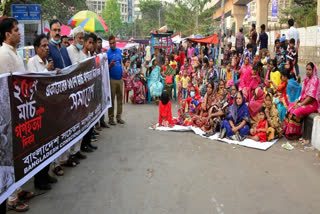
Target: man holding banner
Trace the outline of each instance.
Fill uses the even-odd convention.
[[[6,18],[1,21],[0,26],[0,43],[2,46],[0,49],[0,74],[11,73],[18,71],[25,72],[23,61],[17,53],[16,47],[20,42],[20,34],[17,20],[13,18]],[[20,198],[26,198],[28,199],[33,197],[35,193],[31,192],[24,191],[20,188],[17,188],[14,193],[9,196],[8,201],[8,208],[17,211],[21,212],[26,211],[30,208],[28,205],[20,201]],[[0,184],[7,186],[11,185],[14,180],[13,160],[9,164],[8,161],[3,161],[1,156],[1,167],[0,180],[8,182],[4,184]],[[10,147],[12,147],[12,141],[5,144],[9,147],[4,149],[7,151],[13,151]],[[10,155],[9,152],[5,155]],[[2,190],[2,185],[0,189]]]

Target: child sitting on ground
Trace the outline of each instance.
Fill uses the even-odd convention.
[[[188,74],[186,70],[184,70],[183,77],[181,79],[182,95],[182,99],[186,99],[188,96],[188,89],[190,81],[190,76],[189,78]]]
[[[266,117],[265,111],[265,107],[261,107],[259,110],[259,120],[258,124],[255,128],[251,128],[250,130],[250,134],[253,136],[248,136],[248,138],[256,141],[265,142],[267,141],[267,132],[266,134],[268,127],[268,123]]]
[[[171,107],[171,103],[169,93],[165,90],[164,90],[161,95],[159,105],[159,126],[170,127],[171,127],[174,125],[172,116]]]

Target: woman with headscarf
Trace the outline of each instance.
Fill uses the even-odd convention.
[[[294,73],[290,73],[288,82],[287,87],[287,93],[289,102],[292,103],[296,101],[301,95],[301,92],[302,88],[300,84],[296,81],[295,75]]]
[[[218,102],[216,103],[210,108],[208,117],[207,122],[201,129],[206,132],[206,136],[208,137],[214,134],[218,131],[217,128],[220,128],[221,121],[224,120],[225,116],[227,113],[229,105],[228,94],[227,90],[226,89],[222,89],[218,97],[219,97]]]
[[[234,140],[238,141],[243,140],[245,136],[249,135],[250,127],[249,129],[250,120],[250,116],[249,112],[248,107],[245,102],[245,98],[240,90],[237,94],[236,100],[233,104],[229,109],[229,112],[226,118],[226,119],[221,122],[220,131],[220,138],[224,138],[226,136]]]
[[[285,136],[289,139],[296,139],[302,136],[302,120],[310,114],[319,111],[320,92],[320,88],[319,79],[317,75],[317,69],[315,65],[311,62],[306,65],[306,76],[303,81],[303,85],[302,89],[301,98],[295,102],[290,104],[288,108],[288,111],[284,120],[283,125],[283,129]]]
[[[267,135],[267,140],[270,141],[274,139],[278,138],[282,136],[282,130],[280,118],[276,106],[273,102],[273,97],[271,93],[267,93],[265,96],[264,102],[265,112],[268,124]]]
[[[249,57],[245,57],[244,62],[244,63],[241,67],[239,71],[240,71],[240,77],[237,81],[239,84],[239,90],[243,90],[241,89],[245,87],[245,79],[247,75],[252,73],[252,67],[250,63]]]
[[[163,88],[163,85],[161,81],[162,76],[161,78],[160,67],[156,64],[158,63],[156,58],[153,58],[149,66],[148,76],[149,88],[151,96],[156,98],[156,101],[159,101],[159,97],[161,96]]]
[[[248,103],[248,107],[251,119],[251,123],[252,125],[255,124],[259,121],[258,117],[259,109],[263,106],[265,95],[265,94],[262,88],[261,87],[257,87],[254,92],[254,94]]]
[[[202,101],[200,111],[200,115],[197,115],[193,116],[192,121],[193,125],[194,125],[200,128],[204,125],[206,124],[208,116],[209,116],[209,111],[213,105],[217,103],[218,101],[217,96],[217,92],[214,83],[210,82],[209,81],[207,88],[207,92],[204,97]]]
[[[192,117],[195,115],[200,114],[201,102],[201,96],[197,87],[192,86],[190,89],[190,97],[187,98],[182,101],[182,106],[179,108],[178,113],[179,117],[178,118],[177,124],[180,125],[189,126],[187,125],[192,125]]]
[[[161,74],[165,81],[165,88],[169,94],[170,98],[172,98],[173,80],[173,79],[175,75],[175,71],[170,65],[170,63],[168,55],[165,59],[165,63],[162,67],[162,71]]]
[[[258,76],[259,65],[255,64],[252,69],[251,72],[252,73],[246,73],[246,74],[241,81],[242,84],[243,82],[243,88],[241,89],[238,90],[242,90],[246,101],[250,101],[254,93],[254,91],[259,85],[261,81],[259,75]]]

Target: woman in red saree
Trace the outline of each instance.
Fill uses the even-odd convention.
[[[171,107],[171,103],[170,99],[169,94],[166,90],[164,90],[161,95],[159,105],[159,126],[170,127],[171,127],[174,125],[172,116]]]
[[[315,65],[311,62],[306,65],[306,76],[303,81],[303,85],[302,89],[301,98],[295,102],[290,104],[288,108],[288,111],[285,118],[283,122],[283,130],[286,138],[291,139],[296,139],[302,136],[302,120],[310,114],[312,113],[319,112],[320,108],[319,102],[320,100],[320,86],[319,79],[317,75],[317,69]]]

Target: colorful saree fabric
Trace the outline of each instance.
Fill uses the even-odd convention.
[[[239,107],[235,101],[232,106],[229,109],[229,113],[226,118],[226,119],[221,122],[220,130],[221,128],[221,130],[225,128],[226,130],[226,135],[229,137],[231,137],[237,133],[233,133],[232,128],[229,121],[231,121],[233,122],[235,127],[239,125],[244,121],[246,121],[246,125],[245,125],[239,130],[239,134],[242,138],[243,137],[249,134],[249,130],[250,116],[248,108],[248,106],[246,105],[244,97],[242,97],[243,101],[241,105]]]

